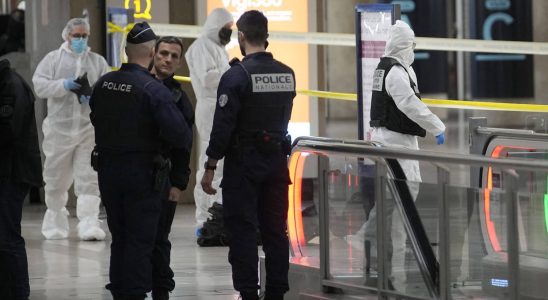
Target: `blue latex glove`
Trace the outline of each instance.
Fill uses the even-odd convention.
[[[81,86],[81,85],[77,83],[76,83],[74,79],[70,78],[71,79],[65,79],[63,83],[65,90],[69,91],[76,90],[82,87]]]
[[[88,103],[90,99],[90,96],[82,95],[81,95],[79,99],[79,100],[81,104]]]
[[[444,133],[442,133],[437,136],[436,137],[436,141],[438,145],[444,144],[445,140],[445,136]]]

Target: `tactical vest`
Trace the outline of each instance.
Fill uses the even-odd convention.
[[[398,109],[392,97],[387,94],[386,87],[386,79],[387,75],[394,65],[401,65],[398,61],[392,58],[383,57],[374,73],[372,93],[371,108],[370,117],[371,115],[370,127],[385,127],[390,130],[401,133],[423,137],[426,135],[426,131],[416,123],[410,119],[402,112]],[[416,85],[408,74],[411,87],[415,92],[416,96],[421,99],[420,95],[416,89]]]
[[[250,58],[238,64],[246,71],[249,81],[247,96],[241,99],[242,109],[239,115],[238,122],[236,129],[238,133],[241,137],[252,137],[261,131],[282,138],[287,134],[287,129],[292,110],[293,100],[295,96],[295,80],[293,71],[285,65],[275,60],[261,60],[254,58]]]
[[[157,151],[160,145],[158,128],[152,118],[148,104],[143,101],[144,92],[147,87],[154,79],[125,71],[119,71],[108,74],[96,83],[93,98],[93,111],[90,117],[95,128],[95,137],[96,145],[100,148],[121,151]]]

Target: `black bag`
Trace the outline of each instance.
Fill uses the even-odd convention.
[[[200,234],[197,240],[197,244],[202,247],[223,246],[228,246],[230,239],[228,232],[224,229],[223,209],[222,205],[218,203],[214,203],[208,210],[211,215],[204,224],[200,232]]]

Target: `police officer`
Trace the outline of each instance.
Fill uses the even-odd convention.
[[[34,96],[31,89],[17,73],[10,68],[9,60],[0,60],[0,299],[28,300],[29,296],[29,281],[25,241],[21,234],[21,224],[23,201],[31,186],[36,187],[43,187],[42,168],[34,109]]]
[[[265,300],[282,299],[284,294],[288,289],[289,247],[287,235],[288,186],[290,182],[287,161],[290,145],[287,134],[288,123],[291,115],[293,99],[295,95],[295,77],[292,69],[274,59],[271,53],[265,52],[268,34],[268,25],[266,17],[260,11],[252,10],[244,13],[237,22],[239,45],[244,58],[242,62],[233,63],[230,69],[222,76],[218,90],[218,98],[210,141],[206,153],[208,157],[204,167],[206,171],[201,182],[202,187],[207,194],[215,194],[216,190],[211,186],[217,161],[225,156],[225,161],[222,186],[225,225],[231,237],[229,248],[229,261],[232,266],[234,288],[239,291],[243,300],[258,299],[258,257],[256,228],[260,229],[264,252],[266,256],[266,285]]]
[[[181,194],[187,187],[191,171],[189,167],[190,161],[190,151],[179,151],[179,149],[164,149],[164,155],[171,160],[171,170],[169,178],[170,182],[169,190],[165,192],[162,198],[162,211],[160,217],[156,239],[156,243],[153,255],[153,280],[152,297],[156,300],[169,299],[169,292],[174,290],[175,284],[173,279],[174,274],[170,266],[170,256],[171,244],[169,240],[169,236],[178,200]],[[176,105],[183,115],[189,127],[192,128],[194,121],[194,112],[191,104],[186,94],[182,89],[180,83],[174,79],[174,72],[181,66],[183,46],[181,39],[171,36],[165,36],[157,40],[155,48],[154,65],[152,71],[163,83],[171,92]]]
[[[115,299],[144,299],[152,287],[152,264],[151,260],[162,206],[161,196],[167,189],[169,165],[159,154],[163,143],[173,148],[189,151],[191,142],[191,133],[183,116],[176,107],[171,92],[159,81],[150,74],[148,69],[154,56],[155,34],[146,22],[136,24],[128,34],[126,52],[129,62],[122,65],[119,71],[108,73],[98,80],[93,90],[90,103],[92,123],[95,127],[96,150],[92,153],[92,163],[98,171],[99,186],[103,202],[106,208],[108,225],[112,235],[110,273],[110,282],[107,286]]]

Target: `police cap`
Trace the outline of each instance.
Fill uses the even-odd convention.
[[[142,22],[140,23],[136,23],[130,32],[128,33],[127,38],[127,42],[133,44],[139,44],[150,41],[156,39],[156,36],[152,29],[147,22]]]

